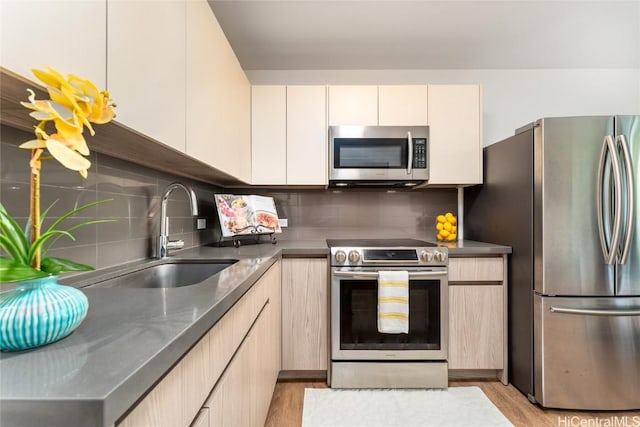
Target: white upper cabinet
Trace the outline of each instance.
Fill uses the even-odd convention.
[[[378,87],[378,124],[385,126],[405,126],[428,125],[428,85],[386,85]]]
[[[287,86],[287,115],[286,128],[287,150],[287,185],[327,185],[327,156],[328,158],[326,86]]]
[[[430,173],[429,184],[446,184],[469,185],[482,183],[482,170],[481,87],[477,85],[428,85],[429,139],[429,161]]]
[[[107,70],[108,88],[117,105],[116,114],[119,122],[180,151],[185,152],[185,24],[186,0],[154,2],[123,0],[108,0],[108,52]]]
[[[252,116],[251,120],[252,150],[252,185],[283,185],[287,183],[287,137],[286,133],[287,105],[287,88],[283,86],[252,86]]]
[[[428,118],[427,110],[428,106],[427,98],[428,94],[427,85],[416,85],[344,86],[329,86],[329,125],[360,125],[405,126],[426,125]]]
[[[378,86],[365,85],[355,86],[348,86],[337,85],[333,86],[329,86],[329,125],[358,125],[365,126],[378,124]]]
[[[251,183],[251,86],[216,18],[206,0],[188,0],[187,5],[187,13],[186,120],[186,152],[191,156],[246,183]]]
[[[82,1],[44,1],[2,0],[0,7],[1,11],[1,43],[0,47],[2,66],[33,81],[37,81],[31,70],[52,67],[64,75],[72,74],[91,81],[102,91],[106,86],[106,0]],[[25,98],[29,95],[25,91]]]
[[[429,125],[429,185],[469,185],[482,183],[481,98],[481,89],[479,85],[392,85],[370,86],[329,86],[329,125],[367,125],[398,126]]]
[[[265,85],[252,87],[252,185],[327,185],[327,132],[326,109],[326,87],[316,85],[282,86]]]

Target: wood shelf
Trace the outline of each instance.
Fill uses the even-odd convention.
[[[226,187],[246,186],[247,184],[196,159],[138,132],[116,121],[101,125],[96,125],[96,136],[86,135],[89,148],[93,151],[128,161],[157,170],[210,184]],[[34,90],[37,99],[48,99],[48,95],[43,87],[3,67],[0,67],[0,124],[26,131],[32,132],[36,121],[28,115],[30,111],[20,105],[20,101],[27,101],[28,94],[26,90],[30,89]]]

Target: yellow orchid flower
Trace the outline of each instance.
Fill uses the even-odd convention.
[[[66,168],[77,171],[85,178],[91,163],[85,156],[90,154],[83,132],[85,126],[89,129],[91,136],[95,134],[91,123],[101,124],[109,122],[115,115],[111,107],[115,107],[107,91],[100,92],[92,82],[70,74],[66,79],[62,74],[50,67],[45,70],[32,69],[35,76],[46,85],[50,100],[37,100],[33,90],[27,89],[30,94],[27,102],[20,102],[25,108],[33,110],[28,114],[39,122],[34,131],[36,138],[22,143],[19,148],[31,150],[31,158],[29,164],[31,169],[30,184],[31,245],[40,240],[40,173],[42,160],[53,158],[60,162]],[[38,271],[41,267],[41,253],[38,247],[30,262],[31,268]],[[51,121],[57,132],[50,135],[44,129]],[[46,150],[49,155],[44,156]]]
[[[94,103],[90,114],[87,118],[92,122],[98,124],[103,124],[108,122],[112,120],[115,116],[115,114],[112,107],[114,106],[111,100],[107,91],[102,91]]]
[[[63,87],[59,90],[54,88],[49,88],[49,93],[52,101],[69,109],[74,113],[76,125],[80,122],[87,127],[93,136],[95,133],[87,117],[91,112],[93,101],[87,96],[77,93],[73,87],[69,86],[70,87]]]
[[[32,69],[33,74],[41,81],[46,85],[53,88],[60,89],[63,87],[70,87],[70,85],[61,73],[50,67],[47,67],[47,71],[44,71],[36,69]]]
[[[84,155],[88,155],[89,151],[83,136],[82,137],[83,124],[74,111],[73,120],[53,120],[56,129],[61,138],[67,140],[69,147],[75,149]]]
[[[90,155],[88,147],[82,133],[81,127],[77,130],[69,129],[68,133],[64,134],[58,133],[49,135],[39,126],[34,130],[38,139],[28,141],[18,146],[21,148],[35,150],[37,149],[41,151],[46,148],[53,158],[69,169],[78,171],[85,179],[87,176],[87,170],[91,163],[81,155]],[[32,162],[31,167],[40,170],[40,152],[37,157],[37,162]],[[59,147],[60,143],[65,147]]]
[[[35,100],[35,93],[30,89],[26,90],[31,93],[28,98],[30,102],[20,102],[23,106],[34,111],[29,114],[37,120],[42,121],[58,119],[65,120],[71,119],[73,115],[73,111],[67,107],[56,102],[51,101]]]
[[[47,149],[52,157],[59,161],[63,166],[80,172],[85,178],[91,163],[84,156],[89,155],[89,149],[82,133],[85,126],[89,129],[91,135],[96,134],[91,123],[102,124],[109,122],[116,116],[113,110],[114,105],[107,91],[99,91],[95,85],[90,81],[71,74],[66,79],[61,73],[48,66],[45,70],[32,69],[35,76],[46,85],[51,100],[36,100],[34,91],[28,89],[30,102],[20,102],[24,107],[33,110],[29,115],[40,122],[35,129],[36,139],[23,143],[20,147],[26,149],[35,150],[33,154],[34,158],[31,167],[39,170],[42,151]],[[57,132],[49,136],[44,129],[48,122],[52,122]]]
[[[90,167],[91,162],[73,149],[68,147],[65,140],[59,134],[53,134],[46,141],[46,147],[50,154],[64,166],[68,169],[78,171],[86,178],[86,170]]]
[[[100,92],[91,81],[84,79],[78,77],[70,74],[69,77],[69,85],[73,87],[76,91],[76,93],[84,95],[88,97],[93,100],[97,99]]]
[[[59,89],[50,87],[48,91],[51,101],[63,106],[70,110],[74,110],[75,108],[79,108],[71,92],[66,88]]]
[[[46,140],[42,139],[35,139],[23,143],[19,145],[19,148],[28,149],[42,149],[46,148]]]

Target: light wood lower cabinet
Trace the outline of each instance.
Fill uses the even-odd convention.
[[[199,412],[195,420],[194,421],[191,425],[191,427],[209,427],[210,422],[209,409],[207,408],[202,408]]]
[[[281,365],[280,331],[281,317],[281,264],[278,260],[214,326],[117,425],[122,427],[155,426],[211,426],[226,425],[235,426],[264,425],[273,390]],[[216,397],[225,404],[216,406]]]
[[[185,418],[182,402],[182,365],[179,364],[173,368],[133,410],[130,414],[116,425],[123,427],[153,426],[164,427],[168,427],[189,425],[191,421]]]
[[[506,254],[505,256],[482,258],[450,258],[449,268],[449,369],[454,371],[455,376],[496,376],[507,384],[507,323],[506,308],[507,300],[506,267]]]
[[[282,369],[286,371],[299,370],[326,370],[328,357],[328,267],[326,258],[283,258],[282,272]]]
[[[271,398],[280,367],[279,347],[273,343],[279,343],[277,323],[280,319],[278,303],[272,304],[270,299],[259,316],[210,396],[205,405],[210,411],[210,427],[217,426],[264,426]]]
[[[449,355],[449,366],[453,369],[503,369],[503,320],[504,314],[502,301],[503,297],[502,286],[484,285],[461,285],[450,287],[450,333],[452,340]]]

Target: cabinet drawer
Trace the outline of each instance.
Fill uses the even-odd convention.
[[[210,388],[216,382],[229,362],[232,356],[244,338],[266,302],[268,297],[267,292],[261,284],[263,279],[261,277],[261,281],[252,287],[218,322],[209,333],[210,341],[209,355],[210,353]],[[264,276],[272,274],[269,270]]]
[[[485,281],[504,281],[504,262],[502,257],[489,257],[487,258],[450,258],[449,263],[449,282],[462,282]]]

